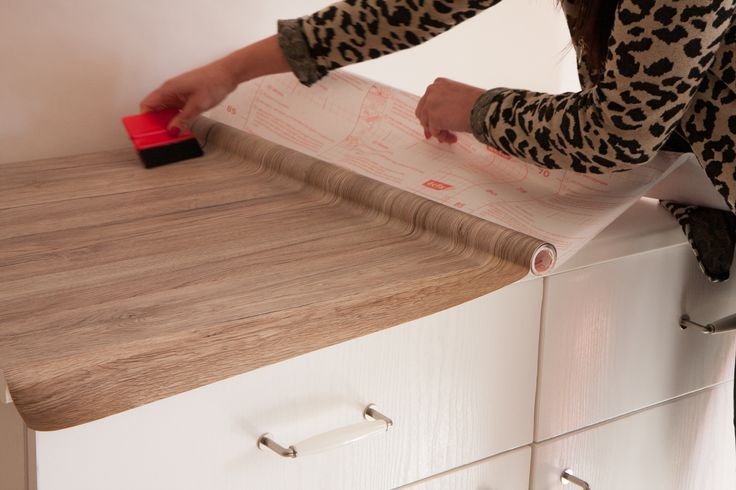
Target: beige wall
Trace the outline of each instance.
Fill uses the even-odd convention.
[[[3,64],[0,79],[0,162],[5,162],[114,148],[128,144],[118,117],[137,111],[137,102],[163,80],[274,32],[275,20],[308,13],[327,3],[323,0],[285,0],[270,2],[259,0],[74,0],[0,0],[0,58]],[[357,67],[358,72],[410,91],[419,92],[437,76],[446,76],[489,88],[496,86],[522,87],[555,92],[567,88],[574,59],[561,53],[569,39],[561,13],[552,8],[552,0],[506,0],[483,15],[418,48]]]

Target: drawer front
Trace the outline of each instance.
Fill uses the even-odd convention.
[[[736,312],[736,280],[715,284],[708,281],[699,269],[688,244],[633,256],[546,278],[541,340],[536,441],[540,441],[733,378],[736,349],[736,333],[727,333],[709,336],[694,330],[682,330],[679,326],[680,315],[687,313],[696,321],[711,322]]]
[[[528,445],[524,447],[458,469],[400,488],[409,490],[529,490],[529,481],[531,449]]]
[[[241,375],[88,424],[57,432],[36,434],[39,489],[175,490],[211,488],[224,489],[386,489],[396,487],[530,443],[532,439],[537,352],[542,290],[541,280],[527,280],[435,315]],[[268,431],[284,447],[318,434],[361,421],[363,408],[371,402],[395,423],[388,431],[334,450],[288,460],[256,447],[257,438]]]
[[[732,398],[733,382],[728,382],[577,433],[534,445],[531,489],[536,490],[563,489],[559,478],[563,471],[569,469],[596,490],[650,489],[657,490],[715,490],[736,488],[736,450],[734,444]],[[580,487],[569,485],[563,488],[572,490]]]

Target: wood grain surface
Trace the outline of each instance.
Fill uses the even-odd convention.
[[[143,169],[132,149],[0,165],[0,364],[17,408],[31,429],[54,430],[84,423],[285,359],[434,313],[487,293],[527,275],[532,256],[543,242],[203,118],[194,129],[207,140],[206,157],[150,170]]]

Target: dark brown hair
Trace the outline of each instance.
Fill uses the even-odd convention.
[[[575,5],[576,22],[571,28],[572,40],[579,50],[584,46],[586,61],[591,72],[601,72],[606,60],[607,46],[611,33],[615,16],[615,12],[618,5],[618,0],[576,0]]]

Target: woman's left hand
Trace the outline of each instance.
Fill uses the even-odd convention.
[[[440,142],[453,143],[457,141],[456,132],[470,132],[470,115],[472,107],[480,95],[486,91],[482,89],[444,78],[437,78],[426,90],[425,94],[420,100],[416,109],[416,115],[424,128],[425,138],[437,137]]]

